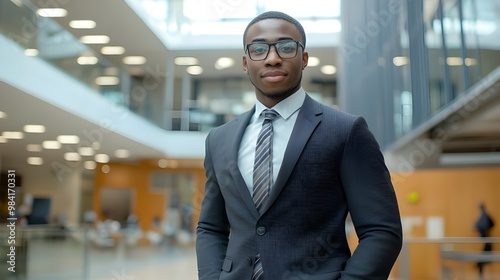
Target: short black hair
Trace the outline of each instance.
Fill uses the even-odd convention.
[[[300,22],[298,21],[294,18],[285,13],[277,11],[268,11],[259,15],[252,20],[250,22],[247,26],[244,32],[243,37],[243,44],[245,48],[245,41],[248,30],[252,25],[262,20],[269,19],[279,19],[284,20],[293,24],[297,29],[302,37],[301,42],[305,49],[306,43],[306,37],[304,29]]]

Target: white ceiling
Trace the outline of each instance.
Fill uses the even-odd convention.
[[[22,170],[27,167],[26,158],[31,157],[43,157],[45,168],[54,169],[54,167],[69,168],[81,167],[83,161],[95,159],[91,156],[82,158],[80,162],[72,163],[64,160],[64,152],[78,152],[78,147],[88,146],[95,141],[100,143],[100,149],[95,152],[107,154],[113,159],[115,150],[119,147],[131,151],[131,156],[129,160],[133,160],[145,158],[158,158],[162,156],[163,152],[134,141],[117,133],[97,131],[98,126],[92,123],[41,100],[0,81],[0,91],[1,97],[0,110],[8,115],[5,119],[0,118],[0,131],[22,131],[25,124],[43,124],[46,128],[46,132],[41,134],[33,133],[24,133],[24,139],[13,139],[5,143],[0,143],[1,166],[3,170],[8,168]],[[80,137],[80,144],[63,144],[61,149],[53,150],[44,149],[40,152],[28,152],[25,147],[29,144],[40,144],[47,140],[56,140],[58,135],[76,135]]]
[[[106,45],[123,46],[126,50],[126,54],[115,56],[106,56],[106,59],[114,65],[126,69],[133,75],[144,75],[152,71],[156,74],[167,74],[167,63],[179,56],[195,56],[199,61],[199,65],[204,68],[201,78],[245,76],[241,65],[243,53],[242,40],[239,36],[234,38],[233,44],[239,47],[211,48],[200,44],[198,48],[191,48],[187,50],[167,50],[164,38],[158,38],[150,28],[127,3],[133,1],[115,0],[87,0],[83,1],[67,0],[59,5],[68,11],[68,16],[61,18],[54,18],[60,25],[66,28],[77,38],[86,35],[106,35],[110,37],[110,42]],[[337,55],[333,45],[317,48],[307,47],[310,55],[318,57],[321,64],[317,67],[309,67],[304,73],[305,81],[312,78],[329,79],[335,78],[321,73],[320,66],[329,64],[338,65],[336,57]],[[78,19],[92,20],[96,22],[96,28],[89,30],[80,30],[69,28],[69,21]],[[124,65],[121,60],[126,55],[138,55],[145,56],[147,60],[146,64],[141,67]],[[216,70],[214,66],[216,61],[219,57],[229,57],[235,59],[235,66],[222,70]],[[180,78],[184,75],[186,67],[178,66],[175,69],[175,76]],[[31,0],[38,8],[47,6],[47,0]],[[99,53],[103,45],[88,45]],[[214,37],[208,39],[213,41],[222,39]],[[194,42],[186,42],[192,46]],[[185,40],[195,40],[190,37]]]

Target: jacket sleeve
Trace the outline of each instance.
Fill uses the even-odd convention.
[[[370,131],[363,117],[357,117],[354,121],[346,140],[341,163],[341,179],[348,203],[348,207],[358,238],[359,243],[341,275],[341,279],[357,279],[386,280],[389,275],[402,247],[402,231],[401,220],[395,193],[384,159],[378,144]]]
[[[210,133],[206,141],[206,147],[205,166],[207,181],[206,181],[204,193],[196,235],[196,248],[198,268],[199,280],[217,280],[220,276],[229,238],[229,224],[225,209],[225,202],[220,190],[210,152],[210,143],[209,145]]]

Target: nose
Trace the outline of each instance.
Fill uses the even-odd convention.
[[[266,65],[270,65],[273,66],[281,64],[282,60],[278,53],[276,48],[275,46],[271,46],[267,57],[266,60]]]

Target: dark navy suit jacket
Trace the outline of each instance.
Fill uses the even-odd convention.
[[[402,228],[396,197],[380,148],[363,118],[344,113],[321,104],[307,96],[300,110],[275,183],[261,215],[257,212],[250,193],[238,168],[238,152],[241,139],[254,109],[211,131],[206,140],[205,166],[207,179],[197,231],[196,251],[198,260],[199,280],[250,280],[256,254],[260,252],[265,280],[304,279],[315,280],[358,279],[381,280],[387,278],[402,246]],[[346,239],[345,221],[349,211],[360,243],[352,255]]]

